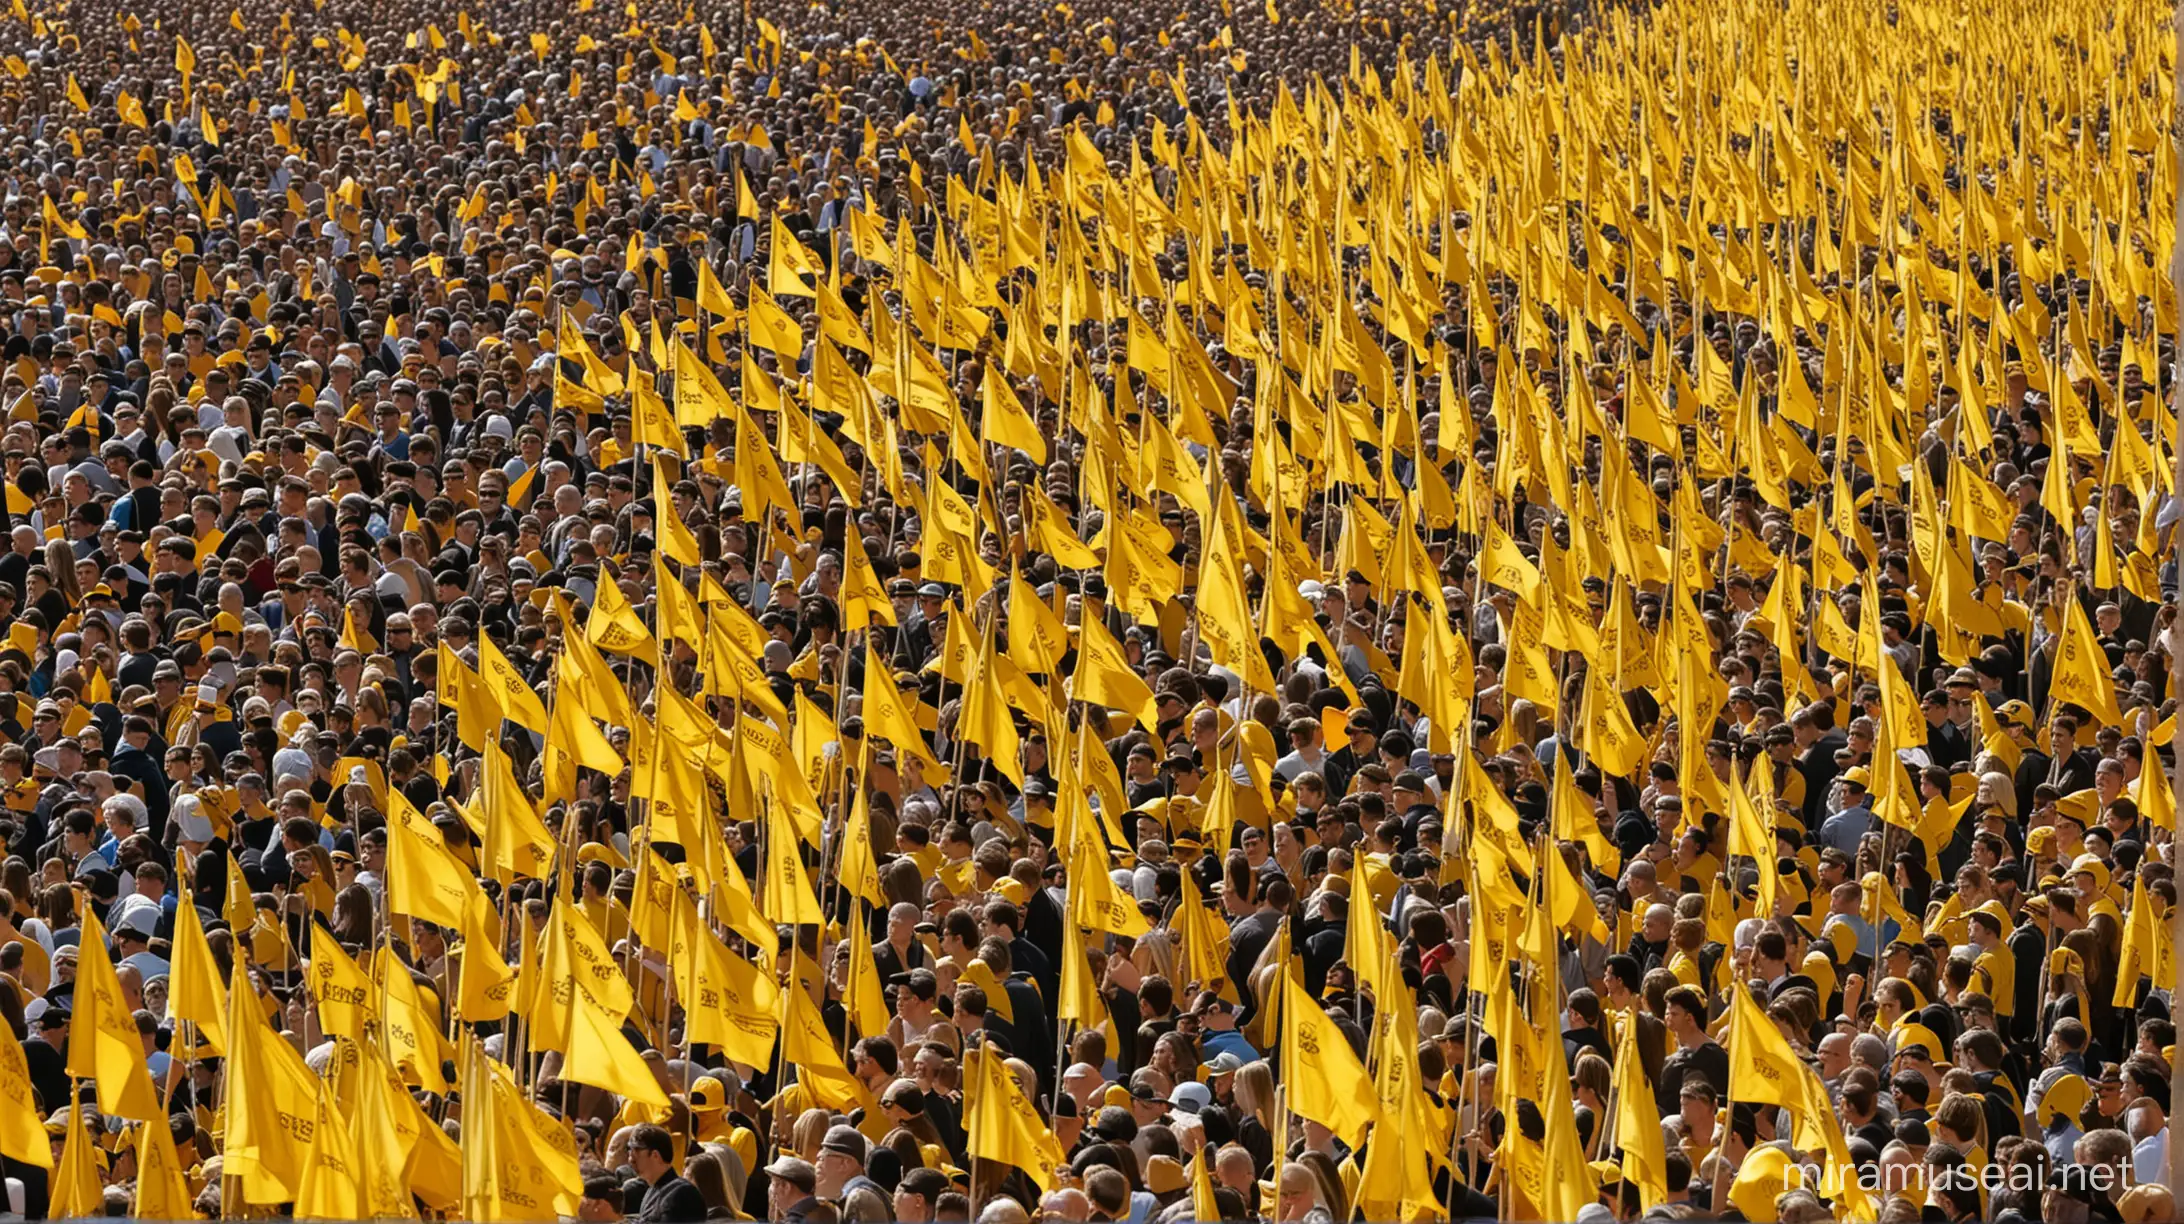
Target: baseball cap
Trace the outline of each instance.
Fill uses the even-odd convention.
[[[693,1112],[704,1114],[718,1113],[725,1108],[727,1096],[725,1087],[719,1078],[711,1075],[697,1077],[692,1084],[688,1094],[689,1106]]]
[[[1176,1084],[1169,1097],[1169,1102],[1176,1110],[1196,1114],[1212,1104],[1212,1092],[1205,1084],[1193,1080]]]

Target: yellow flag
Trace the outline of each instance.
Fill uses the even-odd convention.
[[[1664,1139],[1654,1104],[1656,1098],[1652,1084],[1648,1081],[1636,1047],[1636,1021],[1626,1018],[1616,1052],[1615,1085],[1618,1114],[1615,1138],[1622,1150],[1621,1167],[1624,1176],[1640,1189],[1642,1209],[1649,1210],[1667,1197]]]
[[[75,1103],[72,1084],[65,1140],[59,1166],[51,1184],[48,1214],[51,1219],[85,1219],[103,1217],[105,1213],[98,1154],[83,1120],[86,1107]]]
[[[1019,1168],[1043,1190],[1051,1190],[1058,1184],[1056,1170],[1067,1163],[1067,1158],[1049,1127],[1041,1119],[999,1053],[983,1044],[964,1053],[966,1095],[964,1125],[968,1134],[967,1151],[972,1156]]]
[[[897,615],[885,588],[873,570],[859,530],[852,529],[844,533],[843,566],[839,595],[844,629],[852,632],[867,627],[873,619],[890,626],[898,625]]]
[[[773,1014],[778,1004],[778,986],[773,976],[726,948],[704,923],[688,894],[674,887],[671,900],[674,907],[671,962],[677,973],[677,992],[689,1016],[689,1040],[720,1046],[726,1058],[753,1066],[770,1064],[778,1027]]]
[[[981,444],[1004,446],[1029,453],[1035,462],[1043,467],[1047,459],[1047,446],[1037,424],[1016,393],[1008,384],[1006,371],[998,365],[989,365],[982,380]]]
[[[362,654],[369,655],[377,652],[379,648],[377,640],[357,622],[354,607],[346,607],[344,611],[343,625],[338,644],[343,648],[355,650]]]
[[[2142,875],[2134,879],[2128,915],[2126,919],[2112,1005],[2121,1009],[2137,1006],[2141,978],[2153,971],[2155,964],[2154,954],[2158,939],[2154,916]],[[2146,765],[2149,771],[2159,771],[2159,761],[2150,754]]]
[[[619,1028],[605,1020],[595,1009],[573,1003],[569,1005],[571,1031],[562,1074],[572,1080],[601,1087],[638,1103],[664,1109],[670,1101],[651,1070]]]
[[[845,1067],[819,1009],[803,983],[817,976],[817,968],[798,952],[790,976],[791,985],[780,993],[786,1004],[780,1023],[783,1044],[782,1057],[799,1068],[799,1084],[821,1105],[844,1112],[859,1108],[877,1108],[877,1101],[867,1087]]]
[[[624,762],[594,721],[590,712],[580,702],[565,698],[555,701],[546,735],[544,774],[546,795],[574,794],[578,767],[592,768],[613,777],[623,771]]]
[[[105,931],[87,898],[82,902],[80,951],[75,987],[75,1007],[67,1063],[69,1074],[96,1080],[100,1112],[139,1121],[162,1120],[165,1116],[153,1089],[133,1011],[127,1007],[107,946]]]
[[[403,964],[390,948],[382,944],[374,958],[374,976],[384,1008],[381,1018],[386,1054],[397,1068],[406,1068],[416,1076],[418,1085],[430,1093],[443,1094],[449,1089],[441,1065],[453,1057],[438,1016],[425,1002],[407,965]]]
[[[459,952],[461,957],[461,980],[454,1013],[459,1019],[470,1022],[495,1021],[507,1015],[514,984],[514,973],[505,960],[493,936],[491,905],[482,889],[473,893],[468,904]]]
[[[246,958],[236,957],[230,982],[229,1051],[227,1066],[227,1130],[224,1143],[225,1171],[240,1175],[244,1203],[269,1204],[294,1201],[300,1189],[317,1116],[319,1081],[293,1047],[269,1030],[258,1012],[258,998],[250,984]]]
[[[1191,1202],[1193,1218],[1203,1221],[1219,1220],[1224,1218],[1219,1205],[1209,1168],[1214,1154],[1211,1144],[1201,1148],[1192,1162]]]
[[[2057,644],[2049,699],[2069,702],[2085,708],[2104,726],[2122,726],[2123,720],[2115,696],[2115,685],[2096,635],[2074,589],[2066,602],[2066,623]]]
[[[359,1220],[368,1218],[364,1192],[365,1177],[357,1144],[347,1120],[332,1105],[323,1089],[317,1095],[311,1142],[294,1209],[299,1218],[331,1220]]]
[[[1071,693],[1072,699],[1090,702],[1132,714],[1149,731],[1157,729],[1157,707],[1151,689],[1131,667],[1121,646],[1097,619],[1086,617],[1080,629],[1078,644],[1078,663]]]
[[[478,888],[474,875],[448,848],[439,830],[397,790],[388,791],[387,833],[388,841],[387,907],[391,913],[408,915],[449,928],[461,926],[469,892]]]
[[[365,1038],[365,1025],[377,1016],[374,1001],[377,996],[372,981],[340,947],[331,932],[323,927],[315,931],[311,943],[312,955],[306,969],[305,984],[318,1009],[321,1028],[329,1035],[361,1041]]]
[[[187,1220],[195,1216],[186,1170],[175,1145],[169,1121],[163,1118],[140,1124],[136,1129],[137,1184],[133,1212],[135,1218],[146,1220]]]
[[[542,1221],[575,1214],[582,1188],[577,1148],[567,1123],[547,1115],[515,1089],[513,1071],[487,1056],[476,1037],[466,1037],[462,1058],[461,1089],[465,1105],[461,1165],[461,1215],[473,1221]]]
[[[556,902],[540,936],[535,962],[527,960],[515,999],[515,1007],[531,1019],[532,1041],[541,1048],[563,1050],[571,1044],[572,1012],[595,1014],[607,1023],[618,1026],[631,1010],[635,994],[595,926],[576,904],[564,897]]]
[[[505,718],[541,735],[546,733],[548,725],[547,713],[538,695],[487,634],[481,633],[476,636],[479,659],[479,676],[485,689]]]
[[[171,1018],[193,1022],[201,1039],[217,1054],[225,1055],[227,1048],[225,1023],[228,1007],[225,984],[221,981],[195,905],[177,905],[172,943],[174,955],[170,969],[169,1011]]]
[[[26,1055],[10,1026],[0,1024],[0,1154],[45,1169],[54,1168],[50,1144],[41,1121],[50,1110],[41,1109],[30,1081]]]
[[[763,875],[762,911],[766,918],[777,923],[800,925],[821,925],[826,921],[801,858],[802,838],[779,804],[766,804],[764,818],[769,841]]]
[[[655,535],[660,550],[670,559],[682,565],[698,565],[704,560],[697,539],[677,512],[671,493],[672,483],[667,477],[664,465],[656,454],[652,461],[654,481],[652,488]]]
[[[1287,966],[1277,975],[1282,981],[1281,1023],[1282,1029],[1281,1053],[1286,1061],[1290,1111],[1322,1124],[1353,1147],[1361,1142],[1369,1126],[1381,1116],[1372,1081],[1345,1037]]]
[[[782,222],[780,215],[775,214],[770,223],[768,288],[774,296],[792,296],[813,297],[813,290],[802,278],[807,275],[817,279],[824,277],[824,270],[817,260]]]

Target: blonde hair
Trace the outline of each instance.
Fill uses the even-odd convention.
[[[1269,1064],[1262,1060],[1244,1065],[1237,1073],[1235,1087],[1236,1100],[1239,1107],[1250,1112],[1272,1134],[1276,1131],[1275,1116],[1276,1091],[1272,1070]]]

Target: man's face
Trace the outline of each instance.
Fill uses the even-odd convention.
[[[919,1224],[930,1219],[931,1203],[925,1196],[898,1188],[893,1197],[893,1208],[896,1219],[907,1224]]]
[[[863,1171],[861,1163],[846,1154],[833,1151],[821,1151],[817,1165],[821,1186],[839,1187]]]

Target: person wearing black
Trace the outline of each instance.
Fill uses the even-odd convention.
[[[1266,885],[1261,894],[1259,907],[1235,922],[1230,935],[1230,953],[1224,970],[1245,1004],[1253,1003],[1250,975],[1259,958],[1278,930],[1293,895],[1292,889],[1286,880],[1277,878]]]
[[[647,1224],[694,1224],[705,1219],[708,1208],[705,1199],[695,1186],[675,1171],[673,1139],[665,1128],[649,1124],[638,1127],[632,1135],[629,1148],[630,1160],[638,1175],[648,1186],[637,1218]]]
[[[22,1043],[29,1076],[41,1109],[50,1114],[69,1100],[71,1082],[65,1067],[71,1013],[65,1008],[48,1006],[35,1021],[37,1036]]]
[[[1666,1020],[1671,1034],[1680,1047],[1664,1061],[1656,1092],[1657,1106],[1664,1117],[1681,1108],[1681,1090],[1686,1077],[1702,1079],[1712,1086],[1729,1083],[1729,1061],[1725,1050],[1706,1032],[1707,1010],[1704,998],[1692,987],[1682,986],[1668,992]]]
[[[1799,756],[1798,767],[1806,781],[1805,804],[1803,820],[1807,828],[1816,828],[1819,818],[1826,814],[1826,797],[1840,769],[1834,755],[1848,745],[1847,733],[1835,724],[1833,706],[1827,702],[1814,702],[1798,713],[1807,718],[1818,734]]]
[[[1567,1001],[1566,1029],[1563,1033],[1566,1058],[1573,1067],[1578,1055],[1588,1049],[1613,1062],[1613,1051],[1600,1028],[1602,1010],[1596,995],[1590,988],[1580,987],[1570,991]]]

